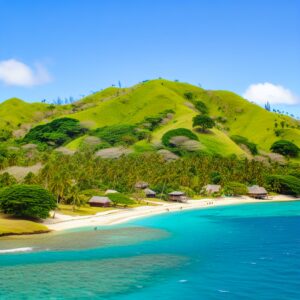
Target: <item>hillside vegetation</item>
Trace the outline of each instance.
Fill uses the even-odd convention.
[[[289,117],[270,112],[256,105],[229,91],[209,91],[186,83],[174,82],[161,79],[143,82],[130,88],[120,88],[112,87],[88,96],[72,104],[66,105],[52,105],[41,103],[27,103],[19,99],[11,99],[0,104],[0,129],[10,130],[15,138],[27,137],[24,141],[35,143],[36,139],[31,141],[27,138],[34,134],[28,132],[30,128],[50,122],[54,119],[66,117],[81,121],[81,126],[88,130],[85,136],[76,137],[76,134],[70,134],[64,142],[64,146],[72,150],[76,150],[89,143],[87,137],[94,136],[99,138],[96,149],[108,148],[120,144],[126,147],[130,147],[134,152],[155,151],[166,147],[162,143],[162,138],[168,131],[180,128],[185,128],[190,130],[198,137],[199,151],[226,156],[234,154],[240,157],[250,157],[255,154],[265,154],[270,152],[271,147],[274,142],[282,139],[290,141],[300,148],[300,137],[299,122]],[[207,113],[215,122],[215,126],[205,132],[193,128],[193,117],[204,112]],[[112,143],[104,136],[105,132],[109,132],[110,127],[125,133]],[[234,136],[246,141],[245,144],[237,142]],[[249,148],[254,147],[257,146],[258,153]],[[130,127],[132,132],[127,132]]]

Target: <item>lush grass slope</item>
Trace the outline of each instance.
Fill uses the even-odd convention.
[[[234,93],[226,91],[209,91],[189,84],[164,80],[151,80],[129,88],[120,89],[112,87],[88,96],[70,106],[63,106],[55,108],[55,112],[50,118],[66,116],[78,119],[84,124],[92,129],[108,125],[121,124],[135,124],[142,121],[145,117],[154,116],[168,109],[175,112],[173,119],[156,129],[153,133],[151,142],[140,141],[132,148],[138,152],[153,150],[153,144],[159,143],[163,134],[169,130],[181,127],[192,129],[192,119],[198,112],[194,109],[189,100],[185,98],[185,93],[192,92],[194,100],[200,100],[205,103],[209,110],[209,115],[217,119],[217,126],[208,133],[197,133],[202,149],[210,153],[215,153],[223,155],[235,154],[240,155],[249,155],[229,138],[232,134],[246,137],[251,142],[258,144],[258,148],[268,152],[272,143],[277,140],[284,138],[292,141],[300,147],[300,137],[299,122],[289,117],[269,112],[255,104],[249,102]],[[10,122],[17,126],[21,121],[35,123],[44,122],[36,116],[42,113],[46,116],[50,105],[38,104],[29,104],[17,99],[12,99],[0,104],[0,116],[1,120],[0,127],[5,126],[6,121]],[[81,137],[72,141],[67,147],[75,151],[84,139]],[[279,132],[280,136],[275,136],[275,129]],[[280,125],[284,121],[284,128]]]
[[[43,118],[44,114],[47,110],[47,105],[40,103],[28,103],[17,98],[14,98],[7,100],[0,104],[0,128],[6,128],[10,129],[13,128],[17,128],[24,124],[41,121],[40,120]]]

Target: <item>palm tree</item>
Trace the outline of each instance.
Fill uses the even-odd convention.
[[[69,197],[71,198],[72,202],[72,211],[74,212],[76,207],[80,207],[82,203],[83,200],[79,189],[77,185],[72,185],[69,191]]]
[[[61,198],[63,198],[64,194],[65,191],[68,185],[68,181],[63,181],[62,177],[58,172],[52,179],[50,183],[49,184],[49,190],[56,196],[57,202],[57,208]],[[54,218],[55,216],[55,211],[53,217]]]

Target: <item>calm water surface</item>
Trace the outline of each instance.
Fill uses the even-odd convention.
[[[133,221],[126,224],[100,229],[96,231],[91,228],[39,236],[16,238],[0,238],[0,299],[156,299],[239,299],[268,299],[273,300],[300,299],[300,201],[283,203],[263,203],[221,207],[167,214]],[[28,252],[10,252],[14,249],[24,250]]]

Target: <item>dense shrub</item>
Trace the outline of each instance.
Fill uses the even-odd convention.
[[[171,139],[175,137],[182,136],[186,137],[192,140],[198,140],[198,139],[197,135],[192,132],[191,130],[184,128],[180,128],[172,130],[171,130],[165,133],[162,138],[162,142],[165,146],[169,147],[172,146],[170,142]]]
[[[193,119],[193,127],[201,127],[201,129],[203,132],[207,129],[212,128],[215,126],[215,123],[213,119],[206,115],[196,115]]]
[[[220,183],[222,178],[220,173],[218,172],[213,172],[210,174],[211,182],[214,184],[218,184]]]
[[[0,142],[2,142],[6,141],[12,137],[12,132],[9,130],[5,129],[1,129],[0,132]]]
[[[251,142],[245,137],[237,135],[232,135],[231,138],[235,143],[241,145],[241,144],[244,145],[250,150],[251,154],[255,155],[259,153],[258,152],[257,145],[256,144]]]
[[[140,124],[140,125],[149,124],[148,129],[151,131],[155,130],[156,128],[160,126],[162,122],[169,114],[173,114],[176,112],[172,111],[174,110],[168,109],[154,116],[145,117],[143,121]]]
[[[60,118],[46,124],[37,126],[31,129],[24,137],[23,141],[27,143],[40,143],[45,144],[56,147],[60,146],[70,140],[77,137],[87,131],[83,128],[78,120],[70,118]]]
[[[39,186],[35,185],[14,185],[0,190],[0,208],[4,213],[9,214],[20,217],[37,218],[47,218],[50,211],[56,207],[56,203],[55,199],[52,194],[43,188]]]
[[[135,125],[114,125],[110,126],[107,126],[99,128],[93,131],[93,134],[99,138],[104,142],[108,143],[112,146],[117,145],[130,145],[138,141],[143,139],[147,136],[147,132],[143,130],[139,130]]]
[[[4,172],[4,173],[0,175],[0,188],[6,187],[12,185],[16,184],[17,182],[17,180],[11,175],[7,172]]]
[[[126,196],[120,193],[111,193],[113,194],[108,194],[108,198],[113,202],[113,204],[117,206],[118,205],[126,206],[131,205],[135,203],[136,202]]]
[[[297,157],[300,150],[297,145],[287,140],[281,140],[274,142],[270,149],[271,149],[272,152],[278,153],[284,155],[284,156]]]
[[[267,182],[273,190],[273,191],[278,192],[284,194],[298,196],[300,195],[300,179],[294,176],[290,175],[269,175],[271,176],[267,176]]]
[[[243,184],[238,182],[228,182],[224,187],[224,192],[226,195],[233,196],[243,195],[247,194],[247,190],[248,192],[246,185]]]
[[[184,92],[184,97],[189,100],[191,100],[195,97],[194,96],[192,92],[186,92],[185,94]]]
[[[197,100],[195,102],[194,100],[194,105],[196,109],[200,112],[205,115],[208,114],[208,109],[204,102]]]

